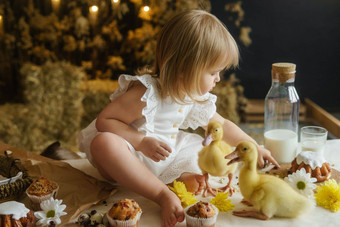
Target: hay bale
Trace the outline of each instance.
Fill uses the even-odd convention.
[[[240,84],[240,82],[233,73],[227,80],[223,80],[218,83],[212,93],[218,96],[216,104],[217,110],[218,113],[225,118],[230,120],[236,124],[240,123],[243,117],[247,103],[247,99],[243,93],[243,88]]]
[[[25,116],[24,115],[29,112],[27,108],[26,109],[24,105],[18,104],[5,104],[1,106],[0,107],[0,117],[1,121],[0,128],[0,140],[7,143],[11,144],[15,146],[18,145],[22,145],[22,139],[20,135],[21,135],[22,129],[22,122],[19,118],[15,117],[19,115]]]
[[[101,80],[97,79],[95,80],[91,80],[83,82],[82,90],[84,93],[83,105],[84,111],[84,115],[82,116],[81,127],[84,128],[95,119],[103,108],[110,102],[109,98],[110,94],[114,92],[114,91],[118,86],[118,80]]]
[[[76,144],[77,133],[78,133],[83,112],[82,103],[83,93],[80,87],[83,81],[86,77],[85,73],[80,68],[64,62],[59,62],[53,63],[49,62],[41,66],[38,66],[28,63],[23,66],[20,71],[22,76],[21,81],[24,97],[24,104],[8,104],[0,107],[1,111],[0,140],[6,143],[40,153],[46,147],[51,143],[57,140],[64,141],[72,145]]]

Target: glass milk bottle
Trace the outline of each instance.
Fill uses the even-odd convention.
[[[294,86],[296,65],[291,63],[274,63],[272,66],[272,85],[265,99],[265,109],[264,132],[264,140],[266,148],[271,151],[272,155],[280,164],[285,163],[290,163],[295,158],[298,145],[298,136],[299,108],[300,101],[298,95]]]

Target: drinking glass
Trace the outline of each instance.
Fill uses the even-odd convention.
[[[300,136],[301,142],[301,151],[308,151],[319,152],[323,154],[327,138],[328,131],[325,128],[317,126],[306,126],[301,128],[301,132]]]

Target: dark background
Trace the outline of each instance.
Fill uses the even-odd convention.
[[[247,48],[240,45],[241,60],[237,71],[237,75],[245,89],[245,94],[247,98],[258,99],[263,99],[271,85],[271,64],[277,62],[291,62],[297,65],[296,79],[295,86],[302,101],[305,97],[310,99],[322,107],[329,111],[340,111],[340,1],[338,0],[243,0],[242,7],[245,12],[243,24],[252,28],[250,35],[253,43]],[[212,10],[211,12],[224,22],[228,19],[224,9],[225,1],[221,0],[211,0]],[[231,34],[234,36],[238,34]]]

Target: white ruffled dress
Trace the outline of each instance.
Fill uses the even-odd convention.
[[[156,79],[150,75],[137,76],[121,75],[118,80],[119,86],[110,97],[111,102],[126,92],[129,86],[132,81],[140,81],[147,89],[141,100],[147,104],[142,111],[144,117],[129,125],[147,136],[156,138],[168,144],[172,150],[169,157],[165,161],[156,162],[144,156],[142,152],[136,151],[130,143],[126,141],[131,151],[161,180],[165,183],[170,183],[177,178],[184,172],[189,172],[201,174],[197,161],[198,153],[202,148],[202,144],[203,138],[197,134],[185,132],[179,129],[187,129],[188,127],[195,129],[200,126],[206,126],[216,111],[216,96],[212,94],[208,93],[200,97],[206,102],[200,103],[194,102],[182,105],[172,101],[168,98],[162,100],[159,96],[156,83]],[[92,139],[99,133],[95,126],[96,118],[89,126],[81,131],[79,135],[79,147],[80,151],[85,152],[90,162],[94,164],[91,157],[90,146]]]

